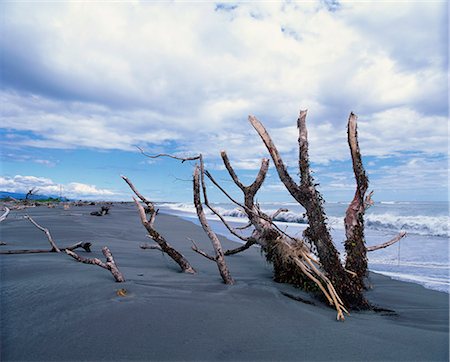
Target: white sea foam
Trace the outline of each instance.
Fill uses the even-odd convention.
[[[368,230],[374,230],[392,232],[406,231],[407,233],[414,234],[444,237],[448,236],[450,220],[449,216],[428,216],[424,215],[408,216],[401,216],[390,213],[383,213],[377,214],[373,213],[365,214],[365,225]],[[308,222],[303,213],[299,213],[291,211],[287,211],[277,215],[274,221],[304,224]],[[195,206],[191,203],[165,203],[158,206],[185,213],[191,214],[195,214]],[[216,209],[223,217],[246,218],[245,212],[239,208],[231,208],[216,207]],[[328,219],[329,226],[336,229],[344,229],[344,217],[329,216]],[[276,210],[274,209],[262,210],[271,216]],[[212,214],[209,210],[205,209],[206,214]]]
[[[413,282],[424,286],[427,288],[445,292],[449,293],[450,288],[450,284],[448,280],[443,279],[434,277],[415,274],[396,272],[389,272],[381,270],[372,269],[372,271],[381,274],[391,277],[393,279],[404,281]]]

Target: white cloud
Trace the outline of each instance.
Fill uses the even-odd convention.
[[[41,177],[17,175],[13,177],[6,177],[0,176],[0,190],[8,192],[12,192],[25,193],[34,188],[38,189],[37,193],[43,195],[59,195],[61,191],[64,197],[76,199],[110,199],[116,195],[116,192],[106,189],[102,189],[95,186],[76,182],[72,182],[67,184],[59,184],[48,178]]]

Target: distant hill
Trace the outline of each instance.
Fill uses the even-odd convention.
[[[63,197],[60,200],[59,196],[53,195],[46,195],[34,194],[36,195],[32,195],[28,198],[31,200],[40,200],[57,199],[61,201],[70,201],[70,199]],[[25,199],[26,195],[26,193],[16,193],[12,192],[0,191],[0,199],[6,199],[9,197],[15,198],[16,199],[21,200]]]

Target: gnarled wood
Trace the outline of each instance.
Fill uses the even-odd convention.
[[[345,268],[352,271],[356,274],[353,279],[354,283],[358,285],[358,288],[362,290],[364,287],[364,279],[367,273],[367,260],[365,243],[364,238],[364,214],[366,209],[366,205],[370,205],[370,194],[367,200],[366,195],[368,187],[368,179],[364,169],[361,157],[357,135],[357,116],[351,112],[348,122],[348,142],[352,159],[353,169],[356,181],[356,189],[354,197],[347,209],[344,221],[346,235],[346,239],[344,244],[347,256],[346,261]]]
[[[146,205],[146,209],[144,209],[137,199],[133,197],[140,216],[141,222],[148,232],[150,238],[158,244],[163,252],[170,256],[180,267],[183,272],[193,274],[195,273],[195,269],[190,264],[186,258],[179,252],[172,247],[166,240],[154,227],[155,219],[158,213],[153,204],[142,195],[137,190],[130,180],[126,176],[121,176],[124,181],[129,185],[131,189],[142,201]],[[149,215],[147,220],[147,214]]]
[[[299,132],[299,159],[300,183],[298,186],[289,174],[285,165],[277,149],[270,136],[260,121],[255,116],[249,116],[249,121],[255,129],[261,138],[273,160],[280,179],[294,199],[305,208],[308,219],[309,226],[304,233],[305,238],[315,245],[319,258],[321,264],[327,276],[343,300],[345,305],[361,309],[369,306],[363,294],[363,290],[357,287],[360,284],[355,285],[352,275],[346,272],[340,261],[338,252],[334,245],[327,226],[322,197],[317,190],[309,169],[308,140],[308,135],[306,125],[306,120],[307,110],[301,111],[297,122]]]

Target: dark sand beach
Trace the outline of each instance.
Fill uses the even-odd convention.
[[[1,287],[1,361],[73,361],[183,360],[208,361],[223,360],[242,361],[255,360],[328,361],[332,360],[355,361],[446,361],[449,357],[449,294],[425,289],[419,285],[397,281],[372,273],[370,277],[371,288],[366,295],[372,303],[397,313],[354,312],[343,322],[336,322],[336,312],[293,287],[272,282],[271,268],[256,248],[226,259],[236,283],[235,287],[222,284],[215,264],[190,250],[190,243],[185,237],[192,237],[205,250],[212,249],[207,237],[199,227],[187,221],[168,215],[160,214],[155,227],[179,250],[185,255],[197,271],[197,275],[182,274],[172,260],[155,250],[140,250],[140,243],[149,241],[132,204],[114,204],[110,215],[98,217],[88,215],[99,206],[48,209],[41,207],[12,212],[0,226],[0,240],[7,243],[2,249],[48,248],[49,244],[44,234],[22,217],[27,212],[41,225],[49,228],[58,246],[63,247],[79,241],[93,241],[93,253],[78,252],[83,256],[103,258],[101,246],[109,247],[126,279],[126,283],[116,283],[109,272],[96,266],[78,263],[65,254],[0,255]],[[313,301],[315,305],[305,304],[284,296],[282,291]],[[129,293],[124,297],[117,296],[116,291],[124,287]],[[225,249],[236,244],[222,238]]]

